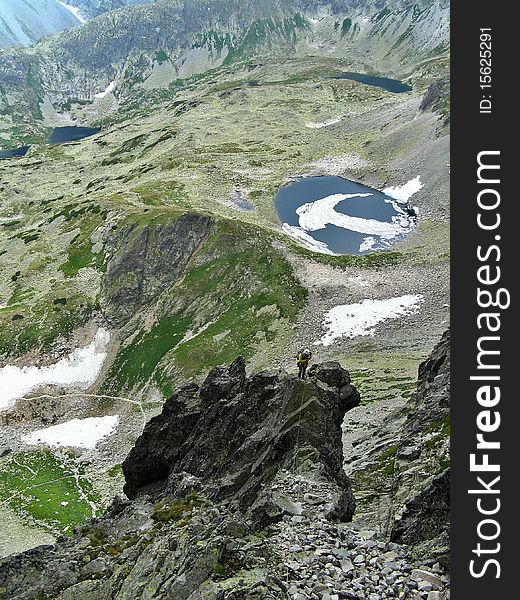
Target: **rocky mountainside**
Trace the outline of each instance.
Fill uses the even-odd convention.
[[[0,596],[15,599],[57,598],[70,599],[163,598],[221,600],[248,598],[332,599],[337,598],[445,598],[446,579],[440,565],[413,565],[406,556],[406,547],[374,537],[374,532],[360,531],[347,524],[356,509],[350,483],[342,467],[343,458],[341,425],[346,412],[359,405],[360,399],[347,371],[334,362],[313,365],[306,381],[281,373],[262,372],[247,378],[243,358],[238,358],[228,367],[214,368],[200,388],[188,384],[166,402],[161,413],[150,421],[123,464],[128,501],[117,497],[104,515],[76,531],[73,537],[5,559],[0,564]],[[416,401],[435,372],[430,363],[439,361],[435,354],[425,369],[417,391]],[[437,377],[436,394],[445,396],[445,383]],[[412,427],[418,434],[425,421],[420,419]]]
[[[266,57],[278,57],[310,55],[347,58],[352,70],[373,69],[375,63],[385,74],[410,75],[419,65],[427,72],[437,72],[439,60],[446,60],[449,39],[448,4],[438,0],[425,0],[415,3],[398,0],[382,7],[376,2],[335,2],[296,0],[248,0],[244,2],[222,2],[218,0],[162,0],[152,4],[131,6],[104,14],[82,26],[43,41],[33,49],[9,51],[0,56],[0,111],[4,116],[0,123],[0,133],[12,143],[40,139],[48,125],[70,113],[84,124],[104,116],[103,110],[84,111],[113,81],[113,92],[118,103],[129,104],[145,89],[164,89],[178,81],[218,67]],[[25,122],[23,136],[16,126]]]
[[[33,45],[42,37],[80,25],[90,19],[109,11],[135,4],[144,4],[154,0],[0,0],[0,48]]]
[[[357,521],[368,526],[377,524],[377,529],[393,541],[406,544],[411,554],[417,558],[436,560],[449,565],[450,447],[450,334],[447,330],[428,358],[419,366],[417,388],[403,406],[394,410],[368,434],[355,439],[352,451],[346,453],[346,468],[359,492]],[[351,422],[347,419],[344,427],[348,431]]]
[[[0,48],[20,45],[25,46],[34,44],[43,36],[79,25],[81,23],[80,19],[64,6],[65,2],[61,3],[56,0],[0,0]]]
[[[149,420],[157,416],[174,389],[192,381],[200,386],[208,370],[243,355],[248,373],[295,368],[293,356],[299,347],[311,346],[316,361],[348,364],[363,399],[347,414],[344,435],[348,474],[367,480],[354,488],[358,508],[353,519],[366,529],[388,535],[401,504],[393,503],[393,460],[419,366],[449,323],[449,200],[448,5],[444,2],[324,2],[320,0],[168,1],[122,7],[94,17],[88,23],[46,38],[32,48],[4,50],[0,55],[0,148],[29,144],[25,156],[0,159],[0,481],[1,557],[52,542],[102,513],[125,483],[122,464]],[[357,255],[330,255],[308,250],[285,232],[274,197],[289,181],[317,176],[339,177],[406,197],[412,187],[417,224],[406,238],[387,250]],[[343,78],[349,70],[404,78],[411,88],[401,93]],[[95,125],[102,128],[88,138],[57,144],[45,143],[52,128],[67,125]],[[397,409],[400,416],[379,430],[382,421]]]
[[[414,546],[415,552],[423,556],[436,557],[445,562],[449,561],[450,451],[450,333],[447,331],[426,361],[419,366],[418,387],[406,407],[407,415],[396,456],[399,466],[394,497],[394,506],[398,507],[391,533],[392,540]]]
[[[78,9],[79,13],[86,19],[94,18],[104,13],[136,4],[145,4],[154,2],[156,0],[68,0],[68,4]]]

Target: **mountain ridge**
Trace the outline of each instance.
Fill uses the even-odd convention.
[[[396,0],[394,11],[377,9],[377,3],[368,3],[372,13],[365,17],[366,2],[351,5],[320,3],[309,13],[309,4],[300,0],[273,0],[267,3],[250,0],[222,5],[218,0],[207,0],[187,4],[178,0],[163,0],[154,4],[131,6],[104,14],[86,24],[45,40],[29,50],[13,50],[0,56],[0,78],[5,82],[0,104],[10,120],[27,121],[26,115],[31,115],[33,131],[41,130],[45,123],[42,106],[46,101],[59,114],[75,103],[88,104],[114,80],[116,87],[114,93],[119,100],[130,100],[140,86],[160,73],[165,87],[179,79],[201,74],[217,67],[263,56],[348,56],[351,63],[364,63],[369,46],[372,62],[376,62],[389,73],[409,74],[421,61],[445,55],[448,42],[447,8],[438,0],[411,5],[401,0]],[[349,24],[347,32],[341,23]]]
[[[160,415],[150,421],[123,464],[129,501],[117,497],[104,515],[76,531],[72,537],[0,561],[1,593],[20,600],[31,600],[43,596],[66,600],[79,596],[92,600],[123,598],[160,598],[225,600],[298,598],[309,593],[324,598],[326,594],[358,599],[360,589],[384,599],[396,596],[422,598],[421,592],[436,590],[442,599],[448,580],[443,569],[429,561],[409,560],[407,548],[345,525],[355,511],[351,485],[342,468],[343,455],[341,426],[345,413],[359,405],[360,397],[347,371],[334,362],[312,365],[306,382],[288,374],[263,372],[246,377],[244,359],[238,358],[228,367],[213,368],[202,386],[187,385],[166,402]],[[436,393],[446,394],[446,379],[440,378],[435,385]],[[434,357],[421,371],[418,390],[431,368]]]

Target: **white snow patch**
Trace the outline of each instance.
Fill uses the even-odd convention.
[[[339,117],[331,119],[321,122],[307,122],[305,123],[305,127],[313,129],[320,129],[326,127],[336,124],[342,121],[344,117]]]
[[[420,176],[415,177],[415,178],[400,186],[392,186],[384,189],[383,192],[386,195],[392,198],[401,202],[406,202],[417,192],[424,187],[420,179]]]
[[[282,229],[286,234],[295,239],[303,246],[310,250],[324,254],[336,256],[336,254],[329,249],[326,243],[316,240],[301,228],[296,226],[292,226],[283,222]]]
[[[0,410],[8,409],[19,399],[23,397],[32,390],[42,385],[49,385],[70,386],[82,389],[88,388],[96,379],[106,357],[106,351],[110,337],[109,331],[104,328],[100,328],[91,344],[85,347],[76,349],[65,358],[51,365],[42,367],[30,366],[20,367],[7,365],[0,370]]]
[[[111,434],[117,426],[119,422],[119,415],[114,416],[96,417],[91,417],[83,419],[74,419],[60,424],[36,431],[22,437],[22,441],[29,445],[34,445],[43,444],[53,447],[72,447],[88,449],[94,449],[99,441]]]
[[[114,91],[116,85],[115,81],[111,81],[105,90],[101,92],[94,94],[94,97],[99,99],[103,98]]]
[[[373,219],[366,219],[358,217],[353,217],[336,211],[335,206],[340,202],[348,198],[372,196],[372,193],[334,194],[310,203],[303,204],[295,210],[299,216],[299,226],[306,231],[313,231],[324,229],[329,223],[349,230],[364,234],[380,236],[384,240],[389,240],[408,232],[413,226],[401,210],[398,215],[392,218],[392,222],[386,222]]]
[[[376,325],[385,321],[412,314],[418,311],[420,306],[424,299],[421,294],[408,295],[380,300],[365,299],[359,303],[348,305],[339,305],[326,312],[324,324],[328,327],[328,332],[317,342],[325,346],[329,346],[337,339],[343,337],[352,338],[358,336],[367,336],[374,335]]]
[[[83,17],[81,15],[78,8],[73,6],[66,3],[61,0],[57,0],[57,2],[65,8],[75,16],[78,20],[82,24],[87,22],[87,20]]]
[[[367,236],[369,237],[364,238],[363,242],[360,244],[359,248],[359,252],[363,252],[367,251],[371,249],[377,244],[377,240],[373,237],[371,236]]]

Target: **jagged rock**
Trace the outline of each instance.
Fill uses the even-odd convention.
[[[427,90],[420,105],[420,110],[425,111],[427,110],[438,111],[445,115],[444,124],[449,124],[449,108],[450,86],[449,78],[440,78],[431,84]]]
[[[397,456],[399,459],[406,460],[410,461],[419,458],[422,449],[415,447],[405,447],[398,450]]]
[[[450,471],[448,469],[434,479],[429,485],[407,503],[405,512],[394,526],[391,535],[392,541],[412,545],[424,542],[426,540],[432,540],[443,533],[449,520],[450,478]]]
[[[129,501],[117,496],[104,515],[53,546],[44,546],[4,560],[0,565],[0,588],[11,598],[26,600],[49,596],[67,600],[78,598],[88,600],[172,598],[179,600],[287,599],[286,587],[273,573],[266,570],[267,559],[273,551],[253,535],[254,530],[288,518],[291,527],[304,524],[290,521],[303,511],[296,497],[320,498],[320,506],[308,505],[322,511],[321,499],[336,498],[337,504],[329,518],[350,519],[354,508],[350,483],[342,468],[341,424],[347,407],[360,401],[358,392],[351,386],[351,395],[339,392],[350,381],[347,372],[334,362],[316,368],[306,381],[284,374],[261,373],[246,378],[244,360],[240,357],[229,366],[213,369],[200,389],[194,385],[185,386],[164,404],[162,413],[150,421],[123,465]],[[322,526],[327,539],[337,529]],[[324,556],[327,564],[335,559],[330,549]]]
[[[179,473],[172,473],[168,479],[164,491],[165,496],[180,499],[184,498],[190,494],[195,493],[200,491],[202,486],[202,482],[200,478],[184,472]]]
[[[262,526],[278,519],[286,512],[292,513],[269,487],[281,469],[288,472],[308,470],[336,485],[336,505],[330,514],[331,519],[350,520],[354,509],[354,501],[349,482],[342,468],[341,424],[346,410],[359,403],[359,394],[352,385],[348,395],[343,388],[350,383],[348,372],[335,363],[313,366],[306,381],[282,374],[262,373],[246,378],[244,360],[240,357],[227,368],[217,367],[212,370],[199,390],[192,386],[186,387],[167,401],[161,414],[150,421],[122,466],[126,479],[125,492],[131,499],[142,493],[174,493],[181,473],[197,478],[201,483],[202,493],[214,501],[228,500],[234,502],[242,512],[249,511]]]
[[[441,589],[443,585],[441,578],[434,574],[428,571],[421,569],[414,569],[411,574],[411,578],[419,582],[425,581],[429,583],[434,589]]]
[[[346,598],[444,597],[448,582],[440,565],[412,570],[404,546],[379,540],[375,532],[340,522],[352,512],[350,482],[341,469],[342,453],[340,426],[348,406],[360,400],[354,387],[353,397],[340,397],[349,375],[338,365],[317,366],[305,381],[283,373],[261,373],[246,378],[244,362],[239,358],[230,367],[213,369],[201,388],[188,384],[165,403],[162,413],[150,421],[124,464],[129,500],[117,497],[103,516],[52,546],[43,547],[0,561],[0,588],[12,600],[34,600],[46,596],[60,599],[110,600],[115,597],[130,600],[232,600]],[[420,488],[425,495],[408,504],[410,519],[403,512],[399,522],[414,549],[430,544],[438,520],[442,537],[444,517],[424,519],[424,531],[416,530],[418,516],[411,509],[436,508],[434,500],[450,480],[447,471]],[[423,381],[430,380],[425,389],[439,391],[431,369],[422,369]],[[442,375],[444,363],[438,356],[436,373]],[[421,398],[413,398],[420,409]],[[330,511],[331,497],[336,505]]]
[[[405,495],[405,503],[390,532],[390,540],[408,544],[417,558],[435,558],[446,566],[449,562],[450,478],[449,461],[447,457],[449,450],[450,376],[450,333],[448,329],[444,334],[428,358],[419,366],[418,386],[407,407],[408,416],[396,455],[410,462],[412,471],[423,475],[412,479],[414,485],[410,488],[402,475],[398,480],[396,499]],[[432,474],[425,477],[424,472],[431,471],[431,463],[438,465]],[[424,450],[417,448],[416,443],[422,437]]]
[[[406,423],[401,445],[409,439],[413,440],[414,434],[427,429],[429,425],[441,422],[449,416],[450,406],[450,332],[447,330],[428,358],[419,367],[417,388],[412,397],[407,407],[409,415]]]

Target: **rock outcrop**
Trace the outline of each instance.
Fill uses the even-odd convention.
[[[450,442],[450,334],[448,329],[427,360],[419,366],[418,386],[407,407],[408,414],[396,455],[399,463],[399,474],[395,497],[396,503],[402,506],[397,516],[390,535],[391,540],[409,545],[417,556],[437,560],[449,564],[450,478],[449,458]]]
[[[449,568],[450,442],[450,335],[448,329],[427,359],[419,366],[417,384],[408,401],[388,414],[379,424],[357,439],[353,451],[347,454],[346,470],[351,478],[358,505],[354,520],[356,525],[376,530],[379,536],[405,546],[411,559],[432,564],[439,562],[445,568]],[[357,412],[366,407],[361,407],[348,416],[355,421]]]
[[[305,381],[282,374],[263,372],[246,378],[244,359],[238,358],[227,368],[219,367],[213,368],[200,390],[191,383],[167,401],[161,414],[150,421],[122,466],[126,481],[125,492],[131,499],[144,493],[177,499],[189,489],[194,489],[215,502],[229,502],[243,514],[247,514],[258,527],[283,517],[286,500],[274,493],[273,483],[281,472],[311,472],[316,478],[326,480],[338,489],[336,501],[330,517],[349,521],[354,511],[354,501],[349,482],[342,468],[342,442],[341,425],[345,412],[360,403],[359,394],[351,384],[348,372],[335,363],[316,365],[309,371],[309,379]]]
[[[346,411],[360,403],[359,393],[351,384],[348,372],[335,362],[313,366],[306,381],[282,373],[262,372],[247,378],[243,358],[238,358],[228,367],[215,367],[200,388],[192,384],[184,387],[165,403],[162,413],[150,421],[123,465],[129,501],[117,497],[105,515],[52,546],[42,546],[0,562],[0,597],[15,599],[55,598],[114,599],[174,598],[178,600],[227,600],[243,598],[287,598],[287,587],[281,580],[280,549],[269,543],[267,532],[281,524],[311,527],[316,519],[325,527],[351,519],[355,507],[349,480],[342,469],[342,422]],[[277,532],[284,540],[288,535],[280,528]]]
[[[152,302],[177,280],[192,259],[194,254],[207,237],[211,229],[212,221],[209,217],[193,214],[184,214],[173,220],[162,224],[140,225],[132,223],[122,229],[116,239],[110,241],[110,254],[103,284],[103,291],[106,298],[106,314],[110,321],[118,326],[122,326],[134,316],[140,308]]]

